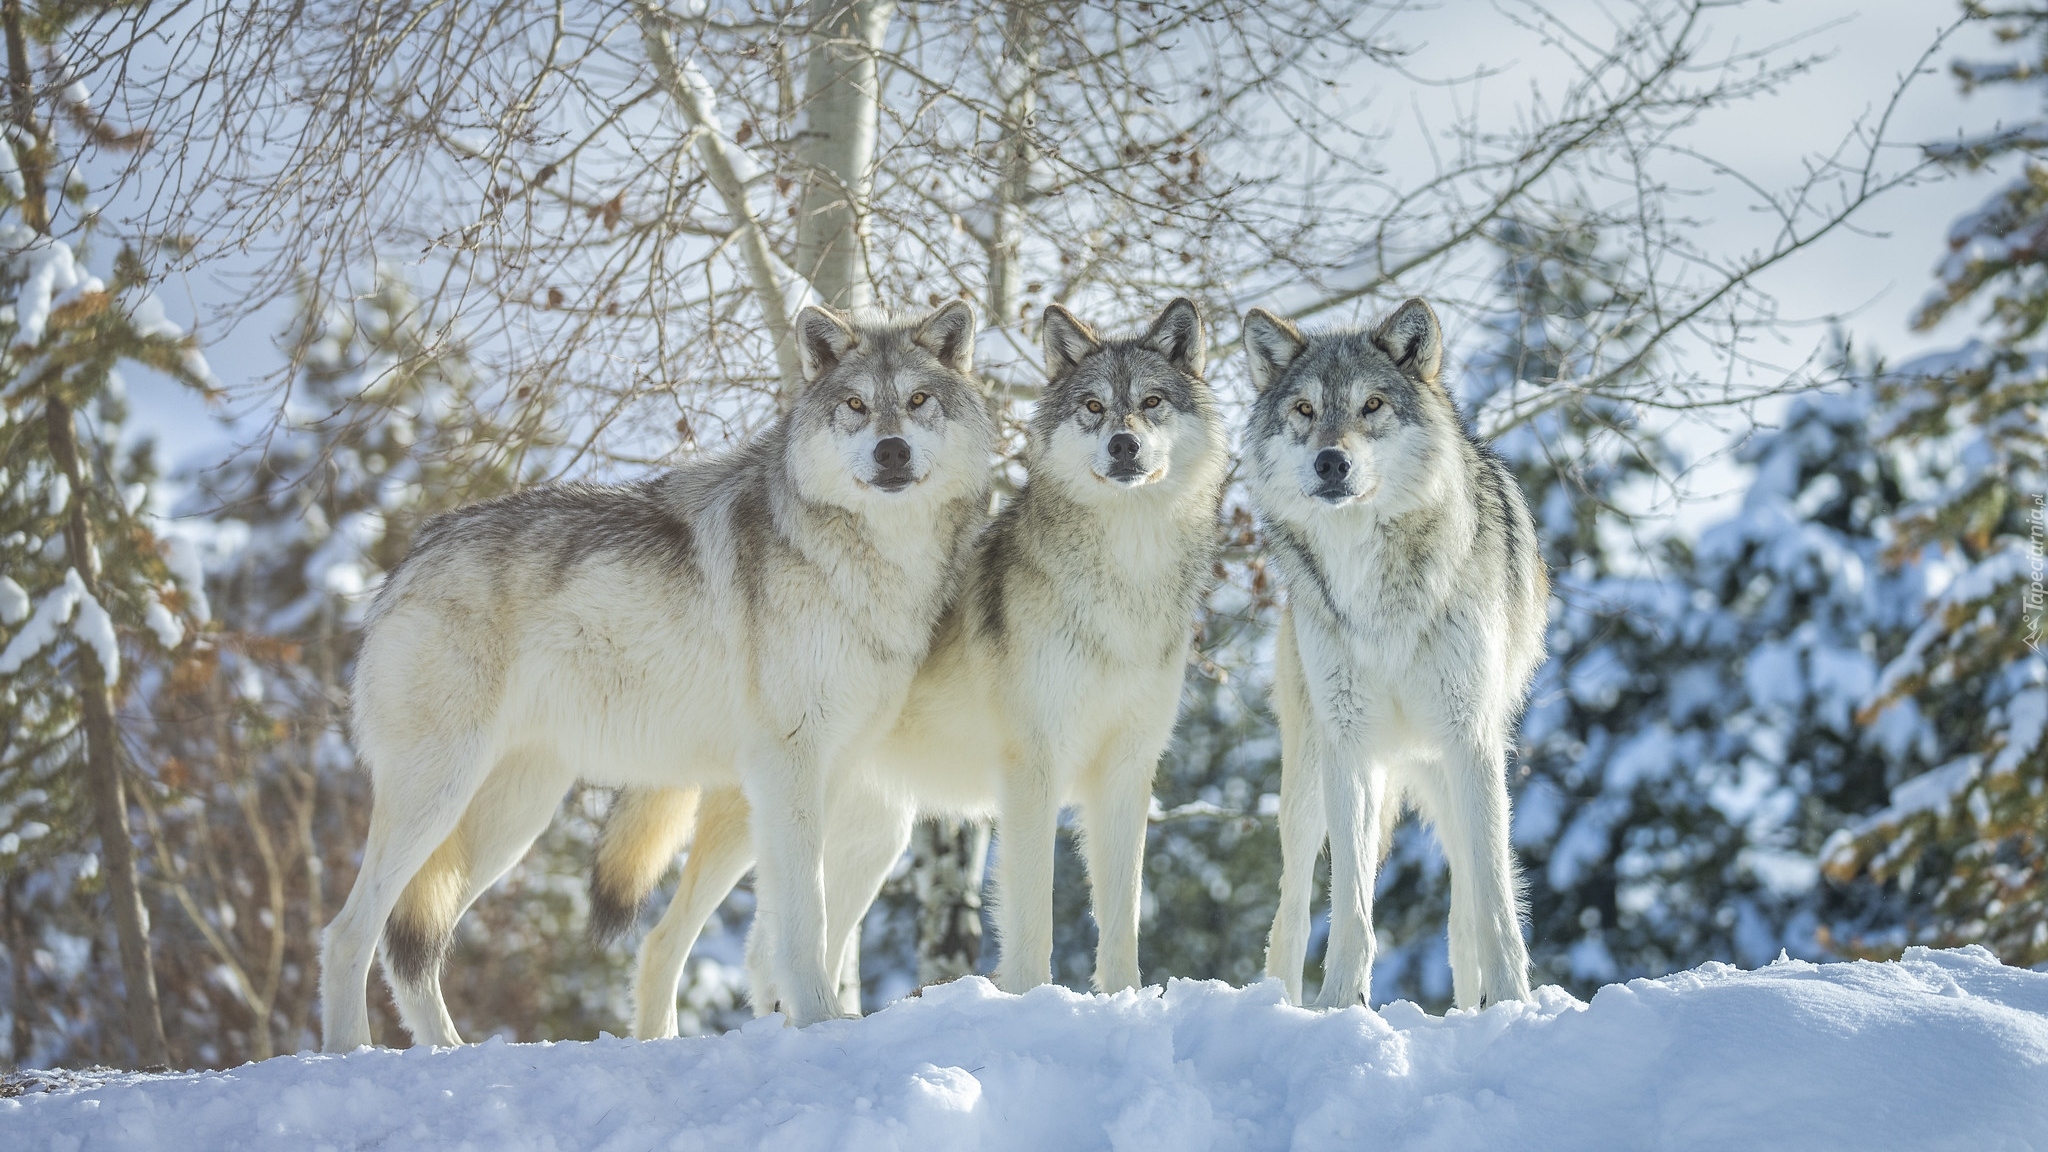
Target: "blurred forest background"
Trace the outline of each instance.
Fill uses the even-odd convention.
[[[1055,300],[1112,329],[1188,293],[1210,311],[1218,388],[1242,411],[1235,313],[1254,303],[1315,323],[1357,322],[1421,293],[1447,317],[1454,390],[1521,475],[1555,576],[1549,644],[1512,769],[1536,979],[1573,990],[1718,961],[1894,956],[1911,944],[1982,944],[2013,965],[2048,963],[2048,665],[2041,646],[2048,343],[2048,4],[1930,6],[1924,57],[1787,180],[1702,141],[1699,124],[1784,91],[1825,57],[1809,39],[1743,38],[1753,6],[1705,0],[1471,6],[1537,52],[1541,84],[1488,90],[1486,61],[1451,76],[1417,70],[1408,3],[776,0],[565,5],[249,0],[232,4],[0,0],[7,84],[0,181],[0,1055],[15,1065],[226,1065],[316,1046],[317,935],[352,883],[370,798],[346,740],[347,682],[363,609],[425,516],[549,478],[625,476],[740,439],[769,420],[796,378],[787,320],[805,300],[909,310],[969,297],[983,315],[982,361],[1016,448],[1034,388],[1035,315]],[[1278,741],[1265,697],[1276,590],[1240,492],[1230,496],[1227,551],[1188,665],[1184,720],[1157,781],[1142,935],[1145,978],[1256,979],[1277,890]],[[467,1037],[582,1038],[625,1029],[631,946],[586,943],[583,877],[608,795],[578,790],[531,854],[464,918],[444,986]],[[1897,194],[1987,168],[2001,181],[1905,236],[1935,269],[1914,324],[1966,318],[1969,337],[1902,362],[1782,311],[1762,283]],[[868,919],[862,961],[869,1007],[994,961],[978,934],[986,829],[928,824]],[[1408,824],[1381,883],[1376,997],[1447,1006],[1445,866],[1427,830]],[[682,991],[685,1032],[727,1028],[747,1016],[738,956],[751,906],[743,884],[698,947]],[[1900,136],[1892,112],[1916,84],[2019,91],[2036,117],[1958,124],[1938,140]],[[130,417],[131,386],[206,396],[232,450],[168,441]],[[1057,975],[1085,988],[1093,940],[1077,856],[1061,856]],[[276,371],[213,354],[164,304],[198,282],[192,322],[274,342]],[[1419,90],[1453,91],[1458,112],[1401,152],[1389,125]],[[1740,221],[1700,210],[1703,187],[1740,197]],[[405,1042],[387,1000],[372,987],[379,1039]]]

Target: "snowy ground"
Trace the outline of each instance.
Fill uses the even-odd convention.
[[[1546,988],[1536,1002],[1431,1018],[1409,1004],[1319,1014],[1285,1006],[1274,983],[1239,990],[1195,981],[1107,998],[1049,988],[1011,998],[978,979],[943,987],[864,1019],[786,1030],[774,1018],[716,1038],[519,1045],[284,1057],[222,1073],[119,1077],[0,1101],[0,1148],[53,1150],[274,1148],[679,1149],[1219,1149],[2025,1149],[2048,1148],[2048,974],[2000,966],[1987,952],[1912,950],[1900,963],[1824,965],[1785,961],[1751,973],[1723,966],[1605,988],[1588,1004]]]

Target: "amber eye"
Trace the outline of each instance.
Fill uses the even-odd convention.
[[[1092,414],[1100,414],[1104,412],[1104,406],[1099,400],[1091,398],[1085,402],[1085,409]]]
[[[1384,402],[1381,397],[1376,396],[1368,398],[1364,406],[1364,412],[1368,414],[1378,411],[1383,406]]]
[[[1304,399],[1297,402],[1294,406],[1294,410],[1305,418],[1313,418],[1315,414],[1314,406],[1308,401]]]
[[[1143,403],[1143,407],[1147,409],[1153,409],[1159,407],[1162,402],[1162,397],[1156,396],[1147,396]]]
[[[848,407],[852,410],[858,413],[864,413],[867,409],[865,404],[859,396],[848,397],[846,402]]]
[[[913,409],[921,407],[929,398],[928,394],[923,392],[916,392],[911,395],[909,402],[909,407]]]

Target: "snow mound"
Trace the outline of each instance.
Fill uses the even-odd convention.
[[[1410,1004],[1319,1013],[1286,1006],[1276,982],[1241,989],[1189,980],[1118,996],[1087,996],[1050,986],[1015,998],[976,978],[937,988],[864,1019],[790,1030],[773,1017],[717,1038],[513,1045],[284,1057],[216,1074],[124,1075],[0,1101],[0,1147],[53,1149],[380,1148],[572,1149],[1090,1149],[1141,1150],[1382,1148],[2023,1149],[2048,1143],[2048,974],[2010,968],[1978,948],[1946,953],[1913,948],[1901,962],[1820,965],[1785,960],[1750,973],[1724,965],[1603,988],[1588,1005],[1550,987],[1530,1003],[1432,1018]]]

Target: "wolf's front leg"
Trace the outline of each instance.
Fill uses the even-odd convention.
[[[1443,811],[1437,814],[1437,829],[1451,869],[1453,964],[1471,971],[1453,969],[1456,1000],[1460,1008],[1480,1007],[1504,1000],[1529,998],[1527,953],[1520,926],[1519,904],[1510,839],[1509,801],[1502,743],[1474,734],[1446,751]]]
[[[1347,1007],[1368,1002],[1376,948],[1372,912],[1377,867],[1382,854],[1383,808],[1387,801],[1387,772],[1381,763],[1358,754],[1344,754],[1317,741],[1308,741],[1322,780],[1331,854],[1330,883],[1330,933],[1326,952],[1324,981],[1316,1002],[1317,1008]]]
[[[1006,991],[1020,993],[1049,982],[1051,973],[1054,862],[1058,806],[1045,756],[1027,755],[1007,773],[998,821],[996,922],[1000,951],[996,982]]]
[[[755,751],[744,777],[744,790],[751,809],[752,836],[758,852],[757,872],[761,910],[770,918],[766,966],[773,978],[776,995],[791,1024],[803,1026],[840,1015],[835,989],[837,973],[828,968],[826,905],[823,861],[825,785],[822,759],[808,750],[780,744]]]
[[[1282,737],[1280,807],[1280,831],[1282,855],[1279,902],[1269,937],[1265,973],[1283,980],[1290,1004],[1301,1004],[1303,972],[1307,951],[1316,861],[1322,850],[1326,832],[1323,789],[1316,760],[1306,754],[1312,715],[1290,615],[1284,608],[1276,641],[1273,701]]]
[[[839,974],[839,1002],[842,1013],[853,1017],[861,1014],[860,944],[863,919],[891,870],[907,848],[916,814],[914,807],[856,786],[834,790],[828,846],[830,866],[827,878],[829,938],[838,957],[833,966]]]
[[[1087,857],[1087,887],[1096,917],[1096,991],[1114,992],[1139,986],[1139,909],[1145,897],[1145,830],[1151,803],[1151,783],[1157,762],[1157,747],[1148,761],[1142,748],[1120,748],[1087,789],[1081,819],[1081,846]]]

